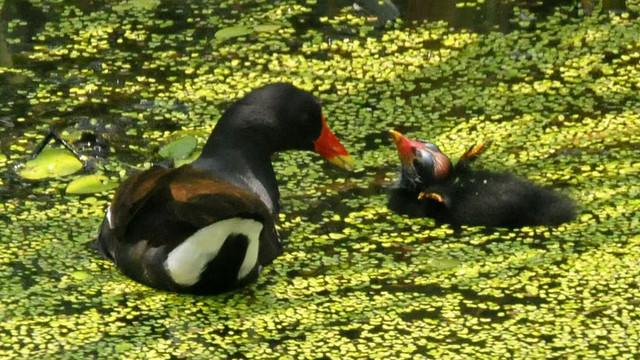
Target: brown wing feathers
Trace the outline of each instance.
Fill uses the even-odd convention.
[[[111,214],[116,214],[112,220],[112,229],[104,229],[107,224],[103,224],[102,231],[113,233],[118,240],[130,243],[145,240],[151,247],[166,244],[173,247],[183,240],[179,237],[189,236],[193,231],[218,221],[235,217],[249,218],[262,222],[265,228],[261,236],[260,255],[261,262],[270,262],[281,253],[281,248],[273,219],[266,205],[254,194],[222,181],[206,172],[193,168],[189,164],[176,169],[152,169],[132,176],[123,183],[112,202]],[[171,239],[164,237],[169,235],[176,237]],[[107,249],[109,253],[113,253],[113,249]],[[111,242],[109,248],[116,244]]]

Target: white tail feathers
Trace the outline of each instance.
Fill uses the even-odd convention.
[[[165,262],[164,266],[172,280],[181,286],[192,286],[198,282],[208,263],[215,259],[223,245],[230,235],[239,234],[245,235],[248,239],[248,247],[236,278],[240,280],[250,273],[255,266],[258,258],[259,242],[260,233],[263,227],[262,223],[251,219],[239,218],[232,218],[213,223],[197,231],[169,253]]]

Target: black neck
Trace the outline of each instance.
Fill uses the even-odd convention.
[[[458,176],[458,172],[451,172],[446,177],[439,179],[435,179],[432,175],[422,176],[415,171],[415,169],[403,167],[401,173],[400,179],[397,185],[398,188],[401,188],[410,193],[418,194],[428,188],[436,186],[448,186],[454,183]]]
[[[422,186],[421,180],[418,174],[412,169],[408,169],[403,167],[398,185],[398,187],[403,189],[408,192],[418,194],[424,186]]]
[[[256,90],[232,104],[218,121],[200,156],[192,165],[204,169],[232,183],[258,195],[275,215],[279,210],[279,193],[276,179],[270,157],[277,151],[294,150],[313,150],[314,146],[313,141],[320,136],[322,125],[322,115],[319,103],[312,95],[287,84],[272,84]]]

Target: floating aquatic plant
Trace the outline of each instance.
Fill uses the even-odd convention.
[[[113,189],[117,187],[118,183],[110,180],[109,178],[103,175],[97,174],[92,174],[90,175],[86,175],[75,179],[68,184],[65,191],[68,194],[87,194],[96,193]]]
[[[66,149],[56,148],[46,148],[35,158],[28,161],[18,168],[17,173],[22,177],[29,180],[39,180],[47,178],[53,178],[66,176],[77,172],[83,168],[83,163],[72,153]]]
[[[0,68],[0,164],[0,281],[1,358],[124,358],[341,358],[382,357],[405,358],[637,358],[640,317],[637,294],[640,250],[639,152],[640,103],[637,99],[640,47],[639,1],[626,0],[627,11],[609,13],[597,7],[588,15],[579,15],[573,5],[519,4],[506,19],[489,19],[491,2],[473,1],[451,7],[457,19],[478,16],[485,31],[455,26],[456,19],[399,20],[376,29],[349,6],[327,10],[320,1],[232,1],[216,2],[117,1],[113,2],[30,2],[30,17],[4,6],[7,48],[12,52],[13,66]],[[202,143],[230,102],[251,90],[272,81],[290,81],[320,96],[328,123],[360,162],[358,170],[345,176],[310,153],[294,152],[279,155],[274,166],[281,185],[283,211],[279,223],[286,252],[250,287],[216,297],[196,297],[157,292],[130,281],[88,249],[114,190],[77,196],[64,194],[73,178],[57,177],[31,183],[16,177],[9,166],[22,162],[53,123],[73,132],[95,131],[109,141],[109,157],[86,164],[93,180],[120,179],[158,159],[157,150],[188,133]],[[468,145],[487,138],[494,139],[493,149],[477,163],[491,170],[511,170],[519,176],[550,185],[576,199],[580,206],[578,220],[555,228],[533,227],[514,230],[439,226],[429,219],[406,219],[385,209],[385,184],[394,180],[397,155],[385,131],[390,128],[434,142],[446,153],[463,153]],[[252,33],[219,41],[214,33],[240,24]],[[184,153],[197,154],[191,139]]]

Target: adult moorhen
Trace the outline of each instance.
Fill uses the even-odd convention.
[[[557,225],[575,219],[574,205],[568,197],[516,177],[508,173],[499,173],[470,169],[470,163],[486,149],[486,144],[472,146],[463,155],[454,167],[447,156],[433,143],[412,140],[395,131],[390,130],[401,160],[402,167],[399,181],[394,184],[389,192],[388,207],[393,211],[413,217],[432,217],[439,223],[447,223],[455,226],[466,225],[477,225],[512,228],[539,225]]]
[[[132,176],[123,182],[117,190],[100,229],[94,245],[105,258],[112,261],[126,275],[134,280],[155,288],[169,291],[204,294],[219,293],[240,287],[256,279],[262,267],[272,262],[283,250],[274,222],[279,210],[279,192],[270,157],[273,153],[290,149],[313,150],[340,167],[350,170],[354,164],[352,158],[327,126],[318,98],[287,83],[275,83],[255,90],[233,103],[219,120],[203,149],[201,156],[191,164],[172,169],[152,168]]]

